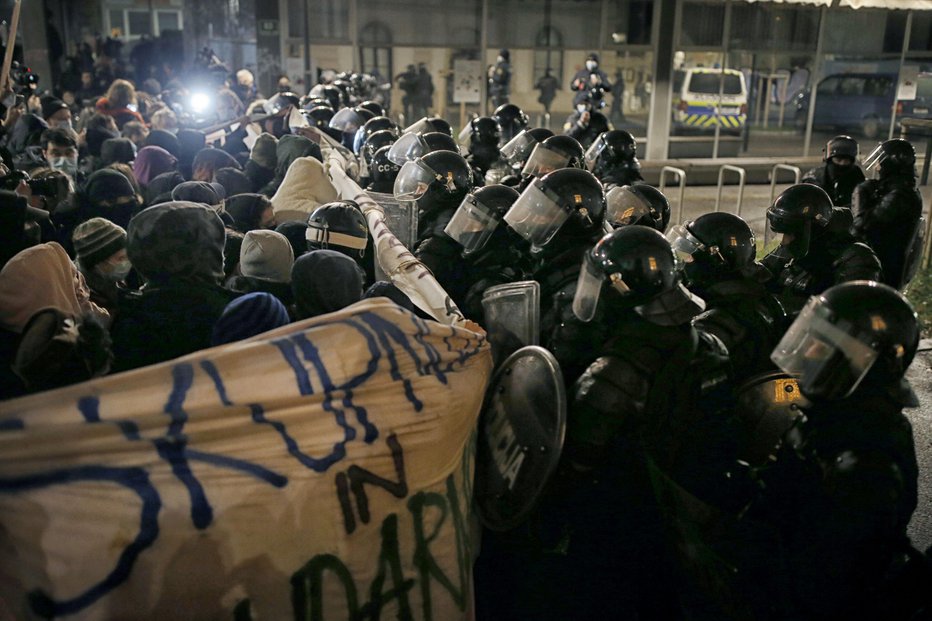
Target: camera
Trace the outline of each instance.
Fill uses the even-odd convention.
[[[0,190],[15,191],[21,182],[29,180],[29,175],[21,171],[14,170],[0,179]]]
[[[25,66],[18,62],[14,61],[11,66],[10,71],[10,78],[13,88],[16,93],[33,92],[37,90],[40,78],[38,74],[33,73],[30,68]]]
[[[59,180],[53,177],[43,177],[45,178],[29,179],[27,182],[33,194],[36,195],[46,197],[54,197],[58,195],[59,187]]]

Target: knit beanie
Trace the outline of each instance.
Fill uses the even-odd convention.
[[[269,133],[263,133],[258,138],[254,146],[250,155],[251,159],[264,168],[274,170],[277,164],[277,139]]]
[[[228,304],[214,326],[211,339],[212,347],[246,339],[288,324],[290,320],[287,310],[280,300],[271,294],[264,292],[253,292],[240,297]]]
[[[268,230],[254,230],[246,233],[242,245],[240,255],[240,272],[244,277],[281,283],[290,283],[292,267],[294,262],[294,254],[290,243],[282,234]]]
[[[78,262],[84,269],[89,270],[99,263],[105,260],[126,247],[127,237],[126,231],[121,227],[104,218],[96,217],[78,225],[73,232],[72,239]]]

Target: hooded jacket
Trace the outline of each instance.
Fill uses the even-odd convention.
[[[312,157],[300,157],[292,163],[277,192],[272,197],[273,211],[278,222],[290,220],[306,221],[311,212],[321,205],[338,200],[339,196],[326,173],[323,165],[319,160]]]
[[[121,297],[118,316],[112,330],[115,371],[127,370],[172,359],[210,346],[211,335],[214,324],[234,295],[220,286],[223,276],[224,227],[217,213],[204,205],[180,202],[171,202],[148,208],[134,218],[128,229],[127,251],[131,261],[146,282],[138,292],[128,292]]]
[[[355,261],[336,251],[323,249],[309,252],[303,255],[295,262],[292,272],[292,285],[297,315],[301,319],[309,318],[339,310],[362,299],[364,276]]]

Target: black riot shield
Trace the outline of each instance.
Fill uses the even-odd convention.
[[[493,358],[497,364],[522,347],[539,344],[540,306],[540,285],[535,281],[521,281],[489,287],[483,294],[482,301],[484,320],[483,326],[487,331],[493,354]]]
[[[566,422],[566,396],[560,367],[551,353],[539,346],[529,346],[518,350],[505,361],[496,373],[486,395],[486,403],[480,420],[477,447],[475,497],[481,522],[491,529],[501,531],[516,527],[531,511],[557,465],[562,451]]]
[[[417,204],[413,201],[400,201],[391,194],[366,191],[368,196],[382,207],[384,214],[384,221],[387,227],[408,250],[412,251],[417,240],[418,214]],[[376,281],[386,281],[390,280],[382,270],[378,262],[377,253],[374,253],[374,268]]]
[[[741,459],[752,465],[762,465],[773,452],[781,438],[800,414],[800,409],[809,403],[802,395],[795,379],[779,371],[775,371],[756,376],[750,379],[737,389],[737,413],[744,429],[747,440],[739,455]]]

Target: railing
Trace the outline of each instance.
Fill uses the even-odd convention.
[[[721,202],[723,190],[723,184],[725,172],[733,172],[738,174],[739,181],[738,186],[739,190],[735,214],[740,216],[742,207],[745,183],[746,179],[746,170],[742,167],[726,164],[720,167],[718,176],[717,187],[717,195],[715,205],[715,212],[720,211]]]
[[[669,166],[665,166],[661,168],[659,190],[663,194],[666,186],[666,179],[667,173],[671,173],[677,176],[680,188],[677,212],[677,216],[672,221],[676,224],[681,224],[684,205],[684,199],[686,183],[686,171],[680,168]]]

